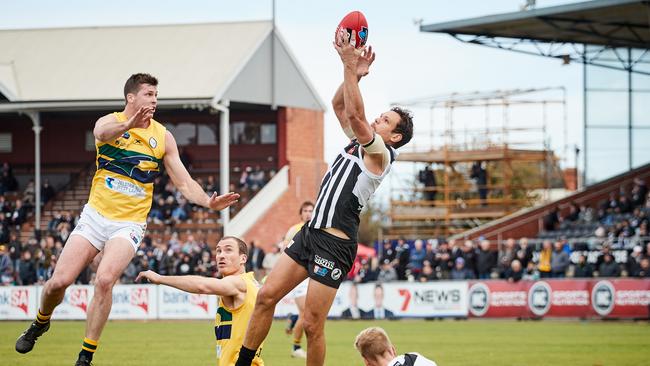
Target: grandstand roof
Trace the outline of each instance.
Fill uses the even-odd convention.
[[[145,72],[155,75],[160,80],[159,89],[161,101],[167,100],[228,100],[234,102],[295,107],[324,111],[325,105],[301,69],[281,36],[268,20],[243,22],[162,25],[5,30],[0,31],[0,91],[18,110],[22,104],[25,108],[37,102],[48,102],[50,106],[62,101],[69,105],[103,103],[123,100],[122,90],[125,81],[132,73]],[[10,110],[6,104],[1,103],[2,110]],[[274,64],[275,76],[271,73]],[[272,95],[275,88],[275,101]]]
[[[420,26],[420,31],[447,33],[453,35],[468,35],[525,39],[546,42],[558,42],[616,47],[625,47],[647,49],[650,44],[650,33],[648,29],[650,22],[650,2],[642,0],[597,0],[592,1],[502,14]]]

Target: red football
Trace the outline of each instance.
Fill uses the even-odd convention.
[[[357,48],[363,47],[366,43],[368,38],[368,24],[366,19],[364,15],[359,11],[352,11],[345,16],[341,21],[338,26],[336,31],[337,33],[342,28],[346,30],[351,44]],[[352,30],[356,30],[356,39],[351,40]]]

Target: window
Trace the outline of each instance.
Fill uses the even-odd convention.
[[[10,133],[0,133],[0,153],[11,153],[12,151],[12,134]]]
[[[85,140],[85,151],[95,151],[95,138],[92,130],[88,131],[86,131]]]
[[[243,121],[232,122],[230,129],[230,144],[273,144],[277,142],[276,129],[276,123],[247,122]]]
[[[171,133],[174,137],[178,146],[196,145],[197,139],[196,135],[197,131],[196,124],[183,122],[184,123],[172,124],[166,124],[165,126]]]

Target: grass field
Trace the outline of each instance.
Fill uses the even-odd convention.
[[[328,352],[326,365],[363,365],[352,345],[353,339],[360,330],[371,325],[379,325],[387,330],[399,352],[417,351],[436,361],[439,366],[466,365],[591,365],[650,365],[650,323],[557,321],[523,322],[506,320],[436,321],[405,320],[368,322],[329,321],[326,328]],[[111,365],[215,365],[212,322],[208,321],[163,321],[141,322],[112,321],[105,329],[94,364],[100,366]],[[59,321],[38,342],[34,351],[27,355],[17,354],[14,350],[15,339],[28,324],[27,322],[0,322],[0,365],[74,365],[83,335],[84,323]],[[262,353],[267,366],[302,365],[304,361],[289,358],[290,338],[283,333],[284,321],[275,321]]]

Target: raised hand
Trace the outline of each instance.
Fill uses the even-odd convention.
[[[146,128],[148,123],[153,116],[154,111],[154,107],[150,106],[142,106],[127,122],[130,128]]]
[[[338,53],[344,65],[352,67],[357,68],[357,64],[362,53],[364,49],[357,49],[350,43],[350,39],[356,39],[356,31],[352,29],[352,34],[349,38],[345,29],[341,28],[337,34],[337,36],[333,43],[334,47]]]
[[[209,208],[216,210],[221,210],[230,206],[237,202],[240,196],[238,193],[231,192],[218,196],[215,191],[209,199],[208,204]]]
[[[374,61],[376,56],[372,49],[372,46],[368,46],[363,49],[358,60],[357,65],[357,77],[363,77],[368,75],[370,67]]]

